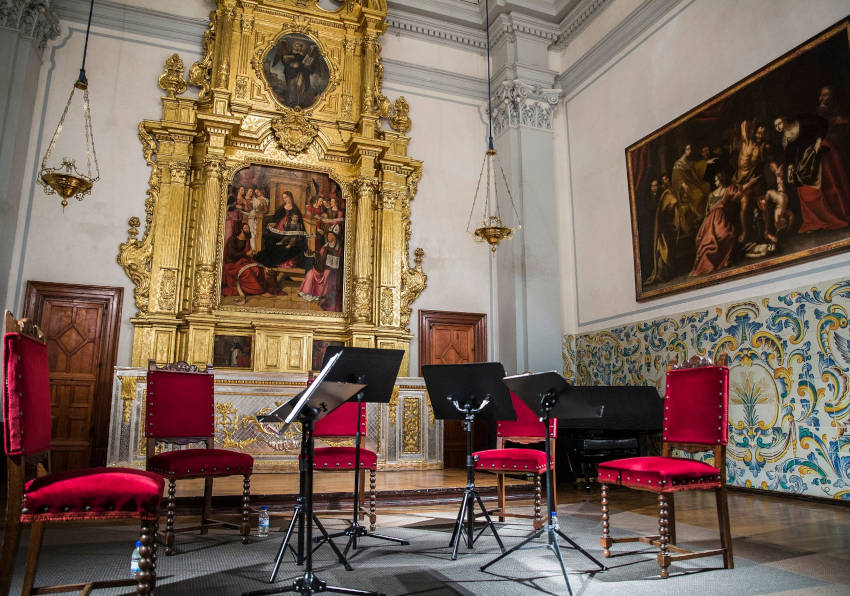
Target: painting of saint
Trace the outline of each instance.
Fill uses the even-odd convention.
[[[316,42],[306,35],[299,33],[290,33],[283,36],[265,55],[263,62],[263,72],[275,99],[284,106],[292,108],[308,108],[315,104],[318,97],[327,89],[330,76],[329,67]]]
[[[845,20],[626,149],[632,220],[636,294],[638,301],[694,288],[850,248],[850,86],[850,22]]]
[[[221,306],[245,306],[276,310],[313,310],[342,313],[345,253],[345,201],[340,185],[327,174],[305,170],[255,164],[236,171],[226,191],[225,209],[221,255]]]
[[[214,339],[213,354],[213,366],[216,368],[233,368],[252,369],[252,353],[253,337],[249,336],[231,335],[216,335]]]

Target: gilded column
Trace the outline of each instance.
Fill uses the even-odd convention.
[[[356,201],[356,223],[354,280],[354,299],[353,318],[355,322],[371,322],[373,310],[373,257],[375,201],[375,192],[378,184],[375,179],[367,177],[361,177],[355,180],[354,186]]]
[[[360,105],[353,100],[358,94],[357,59],[357,53],[358,47],[356,29],[352,26],[346,26],[346,32],[343,44],[344,48],[343,83],[341,110],[344,118],[355,121],[359,118],[360,110]]]
[[[219,198],[221,187],[223,164],[223,159],[208,155],[203,162],[204,182],[199,198],[197,209],[196,240],[195,261],[196,265],[193,292],[193,311],[208,313],[212,312],[214,291],[214,278],[216,250]]]
[[[213,83],[213,87],[226,90],[229,85],[229,81],[231,65],[231,43],[236,13],[235,0],[223,0],[219,5],[217,12],[219,34],[216,41],[218,45],[217,52],[218,59],[214,63],[218,65],[212,75]]]

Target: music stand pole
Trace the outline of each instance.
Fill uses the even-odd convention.
[[[515,552],[521,550],[544,548],[553,551],[560,565],[565,581],[569,595],[573,594],[558,538],[561,538],[598,566],[600,571],[605,570],[605,566],[568,536],[560,530],[557,517],[557,512],[554,506],[553,492],[554,488],[551,461],[551,440],[550,433],[551,411],[557,402],[558,396],[553,389],[540,394],[540,408],[543,415],[542,420],[545,424],[545,440],[547,499],[548,518],[545,526],[535,531],[524,540],[479,568],[483,571]],[[526,546],[531,542],[541,536],[545,532],[547,536],[547,544]]]

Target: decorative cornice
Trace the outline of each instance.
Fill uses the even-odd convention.
[[[446,42],[466,47],[481,49],[486,48],[485,33],[481,27],[473,27],[447,22],[442,19],[401,11],[391,11],[387,17],[388,32],[394,31],[419,37]]]
[[[556,86],[563,90],[565,94],[570,93],[589,77],[651,27],[659,23],[663,16],[676,6],[680,4],[680,0],[645,0],[635,10],[564,72],[556,78]]]
[[[0,0],[0,27],[7,28],[18,31],[21,37],[32,38],[40,51],[44,49],[48,41],[55,39],[60,35],[59,20],[49,0]]]
[[[551,131],[553,113],[562,93],[561,89],[548,89],[539,87],[520,80],[504,81],[497,90],[493,111],[493,125],[494,133],[497,137],[510,128],[528,127]]]
[[[453,94],[478,100],[487,100],[487,78],[479,78],[439,69],[426,67],[383,57],[382,62],[384,66],[384,84],[393,84],[421,88],[440,92]]]
[[[155,10],[139,8],[126,4],[104,0],[96,0],[92,18],[93,26],[105,27],[139,35],[155,37],[168,40],[200,44],[209,23],[207,13],[203,17],[193,18],[173,15]],[[53,0],[56,14],[60,19],[80,23],[87,23],[89,11],[89,0]]]
[[[558,37],[558,30],[556,25],[528,16],[512,12],[500,14],[494,21],[490,28],[491,34],[491,46],[498,46],[506,36],[511,41],[515,41],[518,34],[543,40],[548,43],[554,42]]]
[[[560,50],[568,46],[587,26],[607,4],[610,0],[580,0],[578,4],[569,12],[561,22],[559,26],[560,32],[556,41],[553,46],[554,49]]]

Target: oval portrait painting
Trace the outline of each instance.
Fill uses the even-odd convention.
[[[266,54],[263,61],[263,70],[270,88],[277,101],[286,107],[295,108],[310,108],[328,86],[330,74],[328,65],[315,41],[306,35],[298,33],[290,33],[283,36]]]

